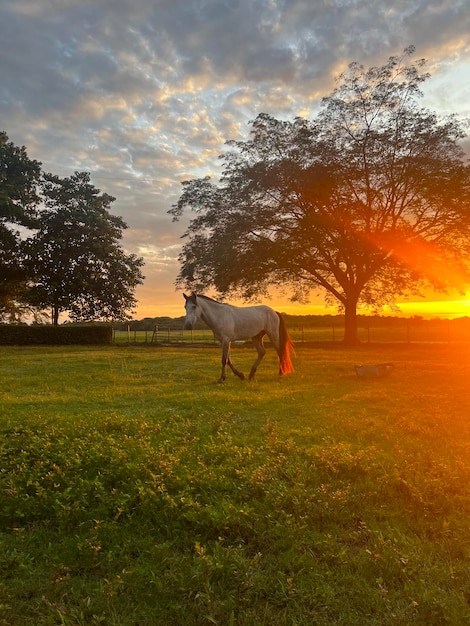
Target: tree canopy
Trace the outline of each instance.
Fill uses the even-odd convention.
[[[136,302],[133,293],[136,286],[142,282],[143,277],[140,271],[143,261],[134,255],[125,255],[119,243],[126,225],[120,217],[114,216],[109,212],[113,197],[95,188],[90,182],[89,173],[77,172],[70,177],[62,179],[50,174],[44,176],[43,187],[44,208],[41,212],[40,226],[28,242],[26,249],[26,262],[31,283],[28,295],[29,301],[38,308],[51,308],[53,324],[57,324],[60,312],[68,311],[71,320],[121,319],[126,309],[132,308]]]
[[[41,164],[28,158],[25,147],[16,147],[8,138],[6,132],[0,132],[0,311],[9,314],[12,310],[12,303],[23,287],[26,279],[25,270],[22,261],[22,241],[19,228],[28,228],[34,225],[37,217],[37,206],[39,199],[37,192],[37,186],[40,180]]]
[[[110,208],[115,198],[95,188],[87,172],[75,172],[72,176],[64,178],[42,172],[40,163],[29,159],[25,147],[19,148],[9,141],[5,132],[0,135],[0,317],[12,318],[23,309],[35,312],[51,310],[53,323],[57,325],[60,312],[67,312],[72,321],[124,319],[135,304],[134,289],[143,279],[140,269],[144,261],[133,254],[126,255],[121,246],[122,232],[127,226],[122,218],[112,215]]]
[[[222,156],[223,174],[216,185],[208,177],[185,182],[180,199],[170,212],[176,220],[189,208],[196,213],[185,234],[186,240],[180,256],[181,267],[177,283],[199,291],[213,286],[221,295],[234,294],[251,300],[272,285],[289,289],[293,299],[306,301],[312,291],[321,290],[344,310],[346,322],[345,342],[357,342],[357,308],[361,303],[376,308],[395,302],[395,297],[430,284],[436,289],[463,288],[470,282],[470,169],[459,141],[465,136],[462,123],[454,117],[442,118],[417,104],[421,85],[428,77],[422,60],[411,64],[412,46],[400,56],[391,57],[384,66],[367,69],[354,62],[338,80],[338,87],[324,100],[322,110],[314,121],[300,118],[284,122],[262,112],[251,124],[251,137],[245,141],[228,141],[229,150]]]

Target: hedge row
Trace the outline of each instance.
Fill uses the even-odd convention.
[[[74,326],[70,325],[58,326],[35,325],[31,326],[15,325],[0,325],[0,345],[69,345],[76,344],[84,345],[111,344],[113,333],[111,326],[96,326],[92,325],[80,326]]]

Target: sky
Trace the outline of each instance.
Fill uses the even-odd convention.
[[[90,172],[93,185],[116,198],[110,212],[123,217],[128,226],[122,243],[126,251],[144,257],[146,281],[136,290],[138,305],[134,318],[183,315],[183,294],[174,286],[186,220],[174,223],[167,212],[180,196],[182,181],[209,175],[216,180],[221,171],[219,157],[228,139],[248,139],[249,123],[262,111],[280,119],[315,118],[322,98],[333,91],[335,78],[354,60],[367,67],[384,64],[391,55],[400,55],[406,46],[416,46],[415,60],[425,58],[432,77],[424,86],[422,104],[442,115],[455,114],[462,119],[470,117],[470,0],[2,0],[0,7],[0,127],[15,144],[26,146],[29,157],[42,162],[43,170],[64,177],[76,171]],[[436,302],[425,310],[407,302],[403,314],[429,313],[441,316],[470,314],[470,294],[463,302],[454,294],[444,301],[441,296],[427,296]],[[323,312],[321,297],[313,295],[311,305],[293,306],[285,299],[275,298],[268,304],[282,311],[304,314]]]

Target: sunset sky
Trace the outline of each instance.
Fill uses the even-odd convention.
[[[135,317],[183,314],[183,297],[173,286],[178,270],[177,258],[186,221],[173,223],[167,212],[180,195],[182,181],[208,174],[216,180],[220,170],[218,158],[227,139],[247,139],[248,122],[263,112],[286,120],[299,115],[315,118],[322,97],[332,92],[335,77],[353,60],[368,66],[380,65],[412,43],[416,48],[414,59],[426,58],[432,78],[424,86],[422,104],[439,113],[470,119],[470,13],[468,0],[164,0],[3,0],[0,6],[0,127],[16,145],[26,145],[29,156],[42,162],[44,170],[65,177],[77,170],[89,172],[96,187],[116,197],[112,212],[123,217],[129,227],[125,234],[124,248],[145,258],[145,284],[137,290],[139,304]],[[401,313],[444,316],[470,315],[470,296],[428,294],[429,306],[406,303]],[[312,293],[312,306],[294,306],[276,297],[269,303],[279,310],[303,314],[323,312],[321,297]]]

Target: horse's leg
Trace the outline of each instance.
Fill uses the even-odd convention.
[[[225,370],[227,365],[229,366],[233,373],[241,379],[244,380],[244,374],[237,369],[233,364],[230,357],[231,351],[231,344],[229,341],[228,343],[224,342],[223,344],[222,363],[222,371],[221,376],[218,382],[221,383],[225,381]]]
[[[252,367],[249,375],[249,379],[252,380],[254,377],[257,369],[261,361],[266,353],[263,342],[263,338],[266,333],[262,332],[252,338],[252,340],[257,351],[258,355]]]
[[[227,364],[228,364],[234,374],[242,380],[244,380],[245,377],[243,373],[241,372],[232,364],[230,356],[230,352],[229,352]]]
[[[221,383],[225,382],[226,376],[226,365],[230,363],[230,341],[223,340],[222,345],[222,364],[221,375],[217,383]]]

